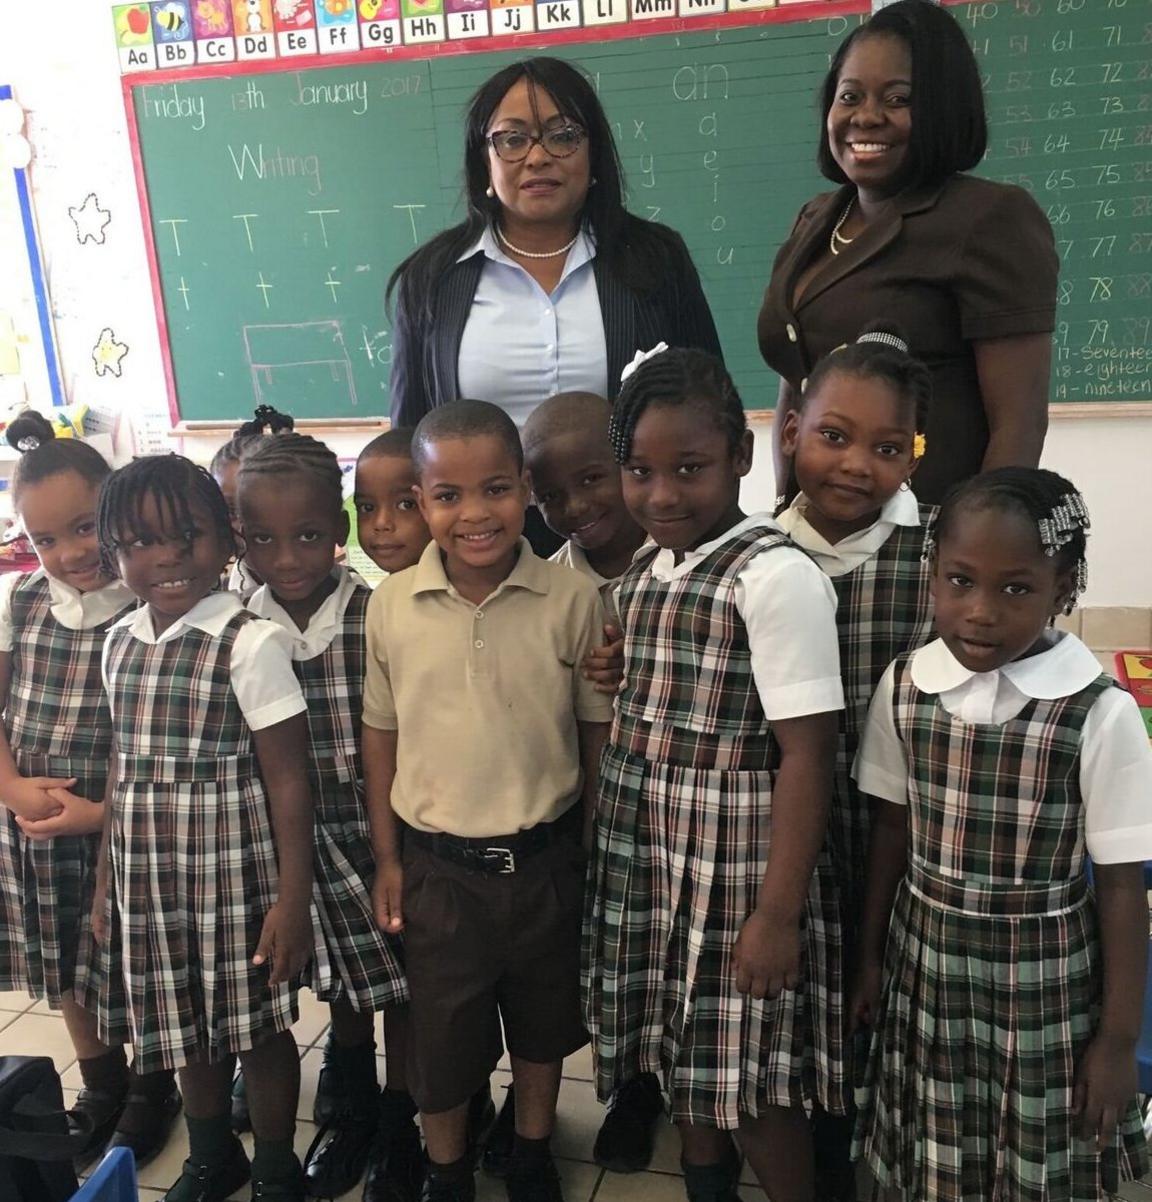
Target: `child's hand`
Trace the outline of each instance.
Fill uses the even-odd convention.
[[[874,1025],[877,1017],[882,990],[882,964],[878,961],[866,961],[860,965],[856,972],[850,996],[849,1011],[852,1032]]]
[[[46,791],[46,796],[55,808],[53,815],[38,820],[28,819],[18,816],[16,820],[22,832],[32,841],[45,842],[62,836],[78,836],[101,833],[104,820],[103,802],[95,802],[72,793],[66,788],[51,788]]]
[[[106,917],[107,893],[107,882],[105,878],[98,874],[95,884],[90,917],[90,922],[92,934],[97,944],[101,946],[105,946],[108,933]]]
[[[404,926],[402,900],[403,870],[399,860],[382,860],[377,863],[373,889],[373,902],[376,921],[382,931],[389,934],[397,934],[402,931]]]
[[[303,905],[287,906],[278,901],[270,909],[264,921],[258,946],[252,960],[254,966],[270,962],[268,985],[274,986],[295,978],[307,964],[313,952],[313,935],[309,905],[306,901]]]
[[[622,633],[617,626],[609,623],[604,626],[606,645],[594,648],[589,651],[582,666],[584,677],[595,683],[596,691],[610,695],[616,695],[623,678],[624,664],[624,642]]]
[[[68,790],[77,783],[76,778],[61,779],[42,777],[17,777],[0,787],[0,801],[19,818],[35,821],[46,819],[60,812],[60,803],[49,796],[49,790],[56,788]]]
[[[1137,1095],[1137,1082],[1134,1041],[1098,1033],[1086,1049],[1079,1065],[1073,1095],[1073,1110],[1080,1118],[1080,1135],[1086,1139],[1096,1139],[1098,1149],[1102,1151],[1114,1141],[1118,1117],[1125,1106]]]
[[[776,921],[757,908],[746,920],[737,939],[734,951],[737,990],[758,999],[772,999],[785,989],[795,989],[800,981],[800,934],[798,924]]]

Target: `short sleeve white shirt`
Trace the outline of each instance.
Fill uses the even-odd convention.
[[[254,732],[270,727],[306,710],[306,703],[292,667],[292,647],[288,634],[273,622],[258,619],[244,624],[237,634],[233,647],[230,668],[232,687],[245,721]],[[143,643],[157,644],[174,640],[190,629],[197,629],[213,637],[219,637],[233,616],[244,608],[239,597],[230,592],[215,592],[202,599],[187,613],[157,636],[150,611],[145,605],[125,616],[113,629],[124,628]],[[103,665],[103,678],[114,709],[115,697],[109,686],[106,644]]]
[[[1088,852],[1097,863],[1130,863],[1152,858],[1152,751],[1135,702],[1129,694],[1118,688],[1103,692],[1085,718],[1081,742],[1080,783],[1085,809],[1085,836]],[[916,687],[938,697],[946,712],[966,723],[1001,725],[1015,717],[1033,699],[1057,699],[1081,690],[1100,675],[1100,665],[1093,654],[1074,634],[1055,634],[1048,650],[987,673],[974,673],[960,665],[940,638],[918,650],[911,659],[911,678]],[[899,805],[907,805],[909,770],[905,746],[897,734],[893,712],[894,670],[889,666],[873,699],[853,772],[862,791]]]
[[[836,596],[830,581],[817,565],[800,550],[785,545],[755,556],[741,569],[736,579],[735,604],[748,633],[753,676],[763,711],[769,722],[843,709],[844,703],[836,623]],[[673,551],[661,547],[649,567],[656,580],[670,581],[686,574],[717,547],[754,526],[779,527],[767,513],[749,515],[724,534],[688,552],[677,565]]]
[[[11,652],[13,644],[12,601],[14,588],[27,579],[47,578],[52,616],[63,626],[72,630],[88,630],[107,622],[136,600],[134,594],[120,581],[113,581],[99,589],[83,593],[49,575],[41,568],[28,575],[21,573],[7,573],[0,577],[0,652]]]

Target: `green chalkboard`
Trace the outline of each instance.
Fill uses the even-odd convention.
[[[528,52],[451,54],[445,42],[436,57],[295,70],[287,63],[268,73],[173,77],[129,84],[178,413],[184,419],[238,419],[263,400],[304,417],[370,417],[387,414],[390,332],[382,297],[389,272],[415,245],[459,218],[463,107],[474,88],[497,67]],[[1053,221],[1063,261],[1052,397],[1057,401],[1152,399],[1152,33],[1147,0],[1003,0],[955,6],[985,70],[993,139],[982,173],[1029,187]],[[777,384],[756,349],[755,318],[776,248],[805,200],[826,186],[815,169],[816,92],[833,50],[858,17],[751,25],[569,45],[558,51],[591,73],[615,128],[634,211],[680,230],[701,272],[733,374],[750,408],[771,407]]]

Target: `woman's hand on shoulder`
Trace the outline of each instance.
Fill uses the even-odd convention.
[[[62,807],[59,801],[53,799],[50,791],[54,789],[68,790],[77,783],[76,778],[21,777],[17,776],[0,783],[0,802],[18,818],[30,821],[39,821],[50,818],[60,813]]]
[[[1078,1118],[1081,1138],[1096,1140],[1098,1149],[1102,1151],[1114,1141],[1119,1117],[1137,1094],[1137,1079],[1134,1041],[1101,1031],[1089,1043],[1079,1063],[1073,1095],[1073,1109]]]

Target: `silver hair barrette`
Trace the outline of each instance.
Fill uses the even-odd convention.
[[[1090,521],[1086,506],[1081,495],[1075,492],[1069,492],[1064,495],[1047,517],[1039,520],[1038,525],[1040,539],[1046,555],[1052,557],[1078,533],[1090,529]]]
[[[904,340],[893,334],[882,331],[875,331],[862,334],[856,340],[858,344],[871,342],[878,343],[891,347],[905,354],[909,354],[909,346]]]
[[[41,444],[41,439],[35,435],[26,435],[18,440],[17,445],[17,450],[24,453],[37,449]]]

